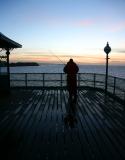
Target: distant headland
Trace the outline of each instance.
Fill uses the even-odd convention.
[[[39,66],[39,64],[35,62],[18,62],[14,63],[10,63],[11,68],[12,67],[19,66]]]
[[[8,64],[10,65],[10,67],[23,66],[39,66],[39,64],[35,62],[14,62],[16,63],[12,63]],[[6,63],[5,61],[1,61],[1,65],[3,66],[7,64]]]

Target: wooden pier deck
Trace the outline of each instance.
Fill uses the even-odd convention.
[[[68,94],[66,90],[25,90],[22,89],[18,90],[12,90],[11,94],[8,98],[4,98],[0,99],[0,159],[33,160],[41,159],[39,160],[76,160],[74,159],[83,160],[109,160],[107,159],[121,160],[125,159],[125,110],[124,106],[109,96],[105,97],[103,92],[96,91],[84,90],[80,90],[78,94],[78,100],[76,104],[77,105],[73,105],[74,109],[72,113],[77,120],[72,127],[64,122],[65,117],[71,110],[68,100]]]

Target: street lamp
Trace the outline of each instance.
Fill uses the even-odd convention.
[[[111,48],[108,43],[107,41],[107,44],[104,49],[104,51],[106,54],[106,70],[105,83],[105,93],[107,93],[107,87],[108,73],[108,59],[109,59],[108,55],[111,50]]]

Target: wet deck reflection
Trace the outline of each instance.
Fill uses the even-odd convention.
[[[0,101],[0,148],[1,146],[0,155],[0,159],[4,158],[13,159],[68,159],[66,160],[73,159],[94,159],[98,160],[105,159],[125,159],[124,148],[125,150],[125,109],[123,105],[107,96],[105,99],[104,93],[97,91],[83,90],[79,91],[78,95],[78,99],[76,104],[69,101],[68,96],[68,92],[64,90],[14,90],[11,93],[10,97],[6,98],[3,97]],[[70,125],[69,121],[74,122],[73,125]],[[72,119],[69,115],[73,115]]]

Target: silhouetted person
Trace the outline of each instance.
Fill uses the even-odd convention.
[[[72,102],[72,99],[75,103],[77,99],[77,79],[76,74],[78,73],[79,69],[77,65],[73,60],[74,59],[70,59],[69,61],[65,66],[63,70],[64,70],[64,71],[67,75],[67,86],[69,93],[69,98]]]

